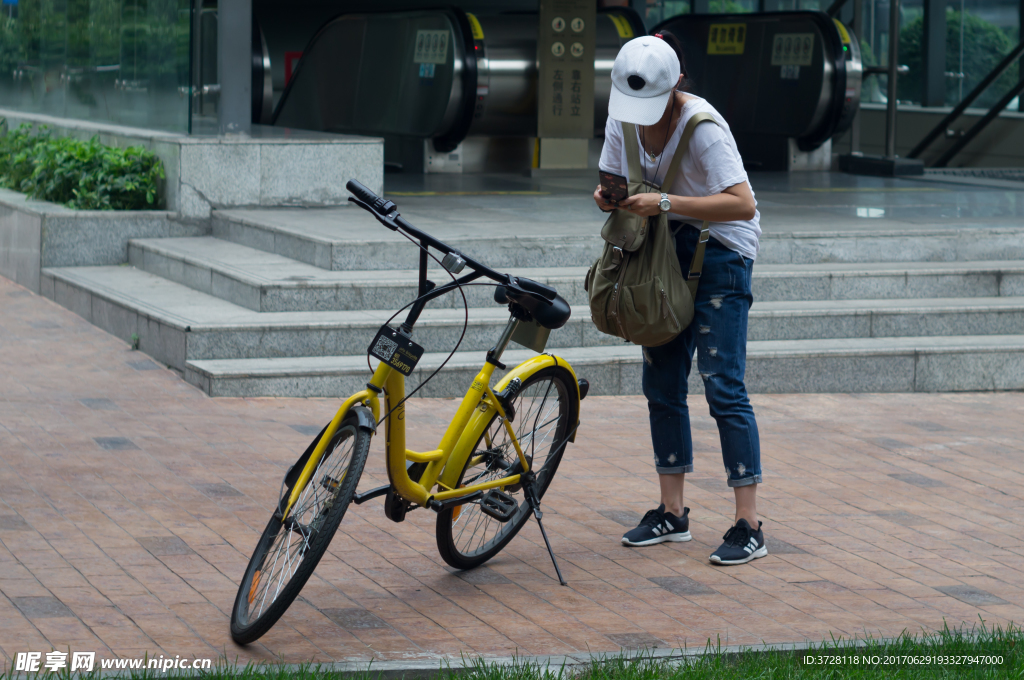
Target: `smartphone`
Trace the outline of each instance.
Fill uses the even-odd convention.
[[[602,189],[602,196],[610,202],[616,204],[628,196],[627,179],[623,176],[603,171],[599,171],[600,182]]]

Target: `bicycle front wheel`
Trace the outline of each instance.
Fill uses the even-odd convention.
[[[311,477],[284,522],[275,511],[262,535],[252,556],[239,587],[231,616],[231,634],[234,641],[241,645],[249,644],[262,636],[277,622],[297,596],[327,549],[353,498],[368,454],[371,433],[361,428],[353,413],[343,420]]]
[[[555,366],[542,369],[529,376],[513,402],[515,416],[511,426],[536,478],[535,488],[539,499],[545,493],[558,467],[572,429],[578,423],[579,405],[578,388],[571,372],[562,367]],[[501,488],[518,501],[518,511],[505,523],[481,512],[479,502],[472,502],[442,511],[437,516],[436,535],[439,552],[447,564],[459,569],[469,569],[479,566],[497,554],[519,531],[529,519],[531,512],[521,484]],[[507,476],[521,469],[516,451],[500,417],[495,413],[468,459],[459,479],[459,486],[468,486]]]

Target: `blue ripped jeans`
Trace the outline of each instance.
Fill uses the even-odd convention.
[[[748,314],[753,299],[751,293],[752,262],[711,237],[707,243],[702,272],[695,303],[695,314],[691,325],[672,341],[659,347],[644,348],[643,389],[649,403],[649,413],[656,468],[659,475],[693,472],[693,447],[687,402],[688,382],[695,351],[711,414],[718,426],[724,463],[730,488],[761,483],[759,435],[755,417],[744,384]],[[684,224],[674,238],[682,272],[687,272],[699,237],[699,229]]]

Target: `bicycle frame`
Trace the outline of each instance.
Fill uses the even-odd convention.
[[[432,501],[443,502],[467,496],[490,489],[519,483],[521,475],[517,474],[478,484],[455,488],[461,471],[495,412],[502,417],[505,430],[516,451],[523,472],[529,471],[529,463],[490,383],[501,356],[519,322],[514,316],[509,322],[499,341],[472,382],[436,449],[424,453],[406,449],[405,415],[405,376],[383,362],[378,365],[366,389],[351,396],[342,405],[324,432],[301,474],[291,489],[282,517],[286,517],[317,467],[338,427],[351,408],[362,403],[370,408],[376,421],[380,419],[379,392],[386,392],[385,406],[386,412],[398,405],[385,420],[387,466],[390,482],[401,497],[424,508]],[[525,380],[530,375],[548,366],[560,366],[569,370],[578,386],[575,373],[568,363],[552,355],[544,354],[532,358],[515,367],[499,380],[496,386],[499,392],[515,377]],[[417,482],[408,475],[407,462],[427,464]],[[430,491],[436,484],[441,490],[434,493]]]

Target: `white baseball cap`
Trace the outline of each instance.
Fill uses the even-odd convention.
[[[681,71],[678,57],[673,49],[663,39],[653,36],[641,36],[626,43],[620,50],[614,62],[611,75],[612,84],[608,112],[613,119],[638,125],[652,125],[662,118],[670,97],[678,82]]]

